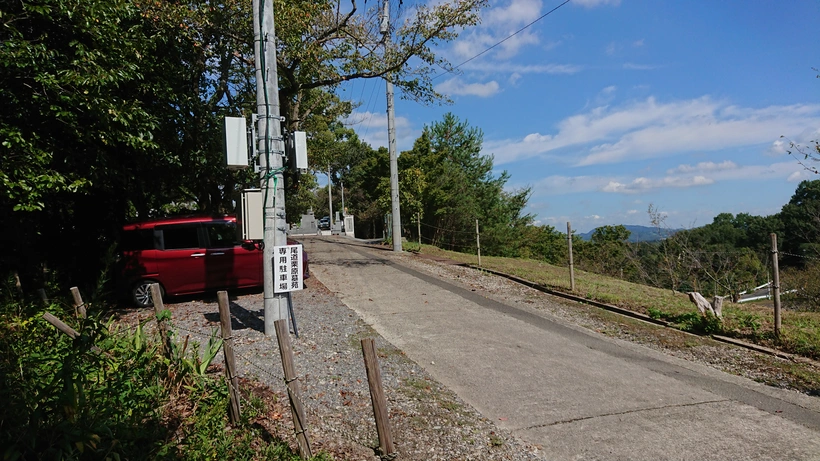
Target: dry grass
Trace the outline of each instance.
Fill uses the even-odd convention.
[[[686,294],[647,286],[579,270],[575,271],[576,290],[571,292],[568,269],[533,260],[482,256],[482,267],[522,278],[554,290],[568,293],[624,308],[670,322],[682,330],[698,333],[719,333],[820,361],[820,313],[795,311],[783,309],[781,319],[781,338],[775,338],[773,309],[770,302],[747,303],[741,304],[725,303],[723,310],[724,319],[722,324],[702,318]],[[478,256],[444,250],[424,244],[420,251],[425,254],[441,257],[476,265]]]

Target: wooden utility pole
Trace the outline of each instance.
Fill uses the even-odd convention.
[[[775,233],[771,233],[772,250],[773,280],[774,314],[774,332],[776,337],[779,338],[781,331],[781,307],[780,292],[779,273],[778,260],[777,237]]]
[[[225,363],[225,368],[228,386],[230,403],[229,414],[232,423],[236,423],[240,421],[241,410],[240,403],[240,398],[238,386],[238,376],[236,370],[233,341],[229,299],[226,291],[220,291],[217,293],[223,343],[223,352]]]
[[[571,223],[567,221],[567,230],[568,252],[568,257],[570,277],[570,288],[574,293],[575,289],[574,268],[572,246],[572,242]]]

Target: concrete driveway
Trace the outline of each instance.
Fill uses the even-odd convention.
[[[524,310],[494,301],[472,291],[409,268],[390,252],[369,248],[350,239],[319,237],[304,239],[314,275],[384,337],[485,416],[530,444],[541,446],[544,459],[567,460],[820,460],[820,399],[768,387],[700,365],[670,357],[644,347],[606,337],[550,318],[547,314]]]

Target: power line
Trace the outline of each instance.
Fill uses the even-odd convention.
[[[368,121],[373,118],[372,117],[372,113],[370,111],[370,104],[373,100],[373,96],[377,87],[380,87],[379,83],[381,80],[380,78],[373,86],[366,110],[367,115],[367,121]],[[363,142],[365,138],[366,137],[369,130],[369,123],[366,127],[364,135],[360,138]]]
[[[564,2],[554,8],[530,23],[498,42],[489,47],[477,54],[454,67],[453,70],[457,69],[464,65],[488,52],[521,32],[525,30],[560,8],[570,2],[572,0],[565,0]],[[448,71],[448,72],[440,74],[432,78],[431,81],[435,80],[447,73],[452,73],[452,71]]]

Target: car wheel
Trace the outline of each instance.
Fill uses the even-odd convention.
[[[137,282],[132,289],[132,301],[139,307],[149,307],[153,306],[153,302],[151,292],[151,285],[158,282],[151,280],[142,280]],[[164,295],[164,290],[161,284],[160,286],[160,292],[163,297]]]

